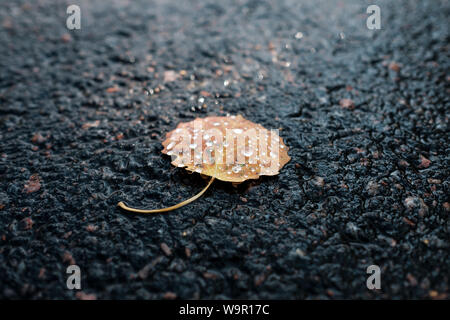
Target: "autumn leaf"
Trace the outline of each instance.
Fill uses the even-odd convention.
[[[277,134],[266,129],[262,126],[249,121],[239,115],[228,117],[209,117],[179,124],[176,129],[168,133],[163,144],[164,148],[162,152],[174,157],[172,164],[178,167],[185,167],[187,170],[216,178],[220,180],[239,183],[249,179],[257,179],[261,175],[273,176],[279,173],[279,169],[285,165],[290,159],[287,153],[288,149],[281,138]],[[211,156],[213,161],[208,161]],[[183,156],[175,156],[184,153]]]
[[[174,206],[162,209],[148,210],[133,209],[120,202],[119,206],[126,210],[139,213],[151,213],[171,211],[187,204],[199,198],[209,187],[215,179],[235,183],[240,183],[250,179],[257,179],[263,175],[271,176],[279,174],[279,170],[289,161],[288,148],[278,134],[278,130],[269,130],[238,115],[236,116],[198,118],[192,121],[179,124],[175,130],[168,132],[162,144],[164,148],[161,152],[172,157],[172,164],[177,167],[183,167],[187,170],[211,177],[207,186],[199,193],[193,197]]]

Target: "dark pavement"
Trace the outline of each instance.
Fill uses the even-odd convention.
[[[0,298],[119,299],[201,298],[324,299],[449,298],[449,84],[449,24],[450,5],[448,1],[242,1],[39,1],[0,1]],[[204,178],[170,166],[170,157],[161,154],[164,135],[179,123],[202,116],[238,114],[267,128],[279,128],[292,159],[276,177],[266,177],[234,187],[230,183],[216,182],[201,199],[172,213],[142,216],[125,214],[116,207],[118,201],[145,208],[162,208],[190,197],[206,186]],[[66,289],[66,269],[71,263],[81,267],[82,288],[79,292]],[[75,3],[81,6],[81,30],[66,29],[66,5]],[[375,264],[381,267],[381,291],[366,289],[366,267]],[[376,3],[381,9],[381,30],[366,29],[367,5]]]

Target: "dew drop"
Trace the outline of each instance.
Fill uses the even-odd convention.
[[[172,149],[175,145],[175,142],[171,142],[167,147],[167,151],[168,150]]]
[[[233,172],[235,173],[239,173],[241,170],[241,166],[237,165],[235,165],[232,169]]]
[[[242,154],[247,157],[250,157],[253,153],[254,152],[250,149],[251,150],[242,150]]]

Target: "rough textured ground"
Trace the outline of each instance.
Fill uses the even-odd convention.
[[[67,2],[43,0],[39,1],[0,1],[0,298],[8,298],[276,298],[449,298],[449,138],[448,131],[449,89],[448,1],[372,1],[381,7],[382,30],[366,29],[366,1],[298,1],[294,0],[252,1],[80,1],[83,29],[69,32],[65,26]],[[293,158],[278,176],[242,184],[237,188],[219,181],[197,202],[169,214],[142,216],[124,214],[115,207],[119,200],[150,209],[172,205],[198,192],[206,183],[200,176],[171,167],[169,157],[160,154],[162,140],[179,122],[209,115],[222,115],[239,114],[268,128],[279,128]],[[82,270],[82,292],[66,290],[66,267],[75,262]],[[382,269],[382,290],[375,292],[366,289],[366,268],[375,263]]]

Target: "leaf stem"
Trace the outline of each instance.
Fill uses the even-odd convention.
[[[166,212],[174,210],[186,205],[194,201],[203,195],[207,190],[215,179],[216,178],[212,177],[208,184],[204,189],[194,196],[188,199],[173,206],[165,208],[159,209],[147,210],[131,208],[129,207],[123,202],[122,201],[118,203],[118,206],[123,209],[130,212],[141,213],[155,213]]]

